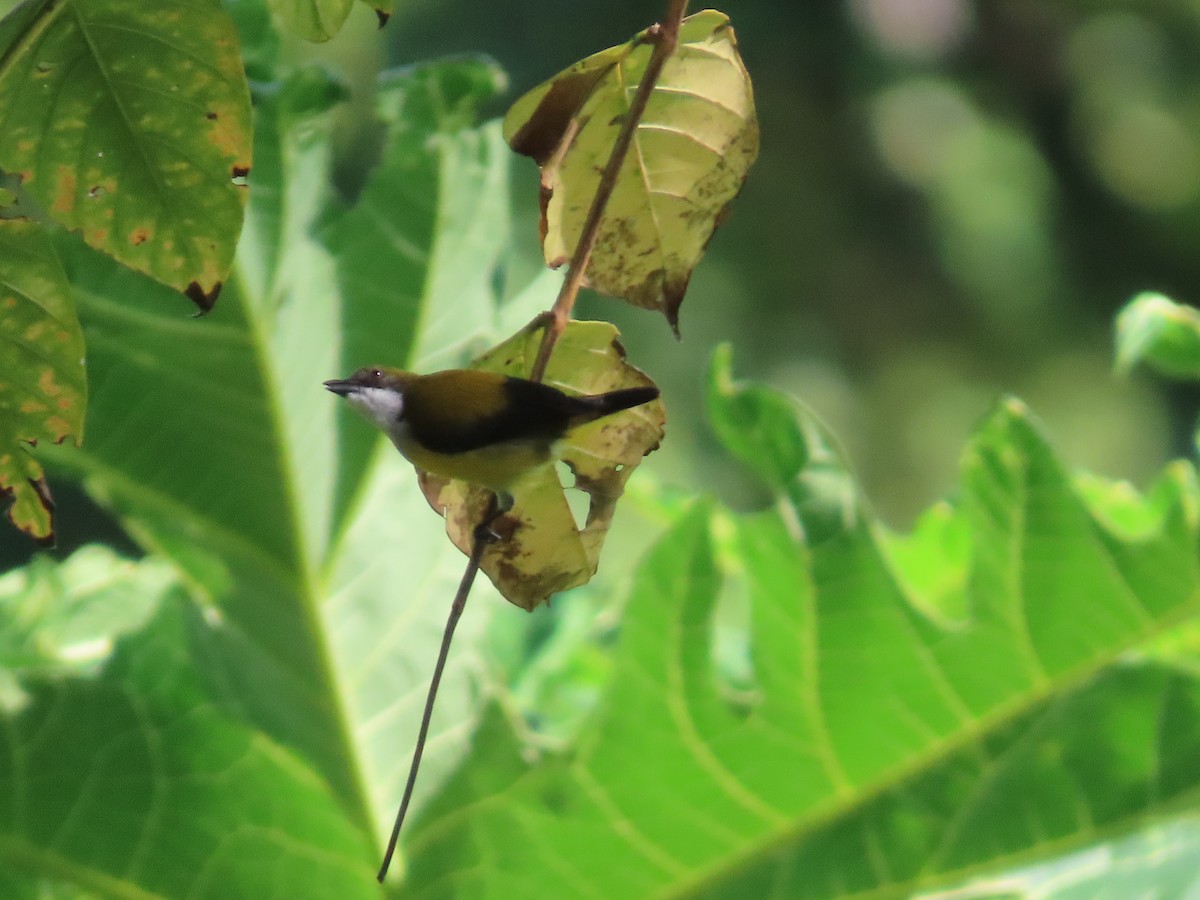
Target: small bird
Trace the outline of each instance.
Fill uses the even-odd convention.
[[[347,399],[354,408],[388,435],[395,446],[416,468],[440,477],[460,480],[488,488],[496,494],[500,513],[512,507],[512,488],[527,475],[560,457],[562,440],[578,426],[651,401],[660,395],[653,386],[627,388],[590,396],[572,396],[542,383],[480,370],[454,369],[422,375],[387,367],[363,367],[347,378],[324,381],[325,388]]]

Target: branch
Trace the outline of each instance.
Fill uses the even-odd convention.
[[[569,321],[593,249],[597,239],[604,212],[649,100],[666,62],[675,52],[682,20],[686,12],[688,0],[669,0],[667,13],[663,22],[648,29],[645,38],[655,46],[601,177],[562,286],[552,309],[535,320],[535,324],[544,326],[543,336],[530,376],[532,381],[542,381],[553,349]],[[571,140],[575,131],[569,128],[564,142]]]
[[[380,884],[384,881],[396,848],[399,836],[413,792],[426,741],[438,689],[457,624],[464,610],[486,546],[493,538],[488,531],[491,521],[495,518],[498,505],[494,497],[482,523],[476,530],[472,552],[451,606],[427,696],[414,753],[402,799],[377,877]]]

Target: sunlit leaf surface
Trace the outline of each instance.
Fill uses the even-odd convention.
[[[1130,897],[1188,898],[1200,893],[1200,871],[1195,863],[1200,856],[1200,823],[1194,814],[1186,814],[1178,820],[1152,824],[1133,835],[1102,843],[1062,858],[1012,871],[990,874],[971,879],[962,885],[922,895],[920,900],[983,900],[987,898],[1010,897],[1026,900],[1119,900]]]
[[[638,128],[609,203],[587,271],[587,282],[598,290],[643,307],[662,310],[674,327],[690,276],[731,200],[736,196],[758,151],[758,129],[751,85],[726,15],[708,9],[684,20],[676,53],[667,61]],[[595,191],[597,173],[602,172],[653,48],[644,31],[626,44],[588,57],[518,99],[505,118],[505,136],[515,151],[533,157],[541,167],[544,202],[543,251],[548,264],[557,268],[573,254]]]
[[[0,853],[6,872],[43,874],[100,896],[227,898],[233,896],[343,897],[352,900],[379,896],[370,873],[371,849],[364,833],[351,825],[337,799],[308,763],[265,734],[248,726],[235,707],[215,701],[205,681],[211,676],[180,648],[215,638],[178,595],[171,597],[148,628],[125,640],[99,677],[64,680],[32,678],[23,685],[28,695],[18,712],[0,717]]]

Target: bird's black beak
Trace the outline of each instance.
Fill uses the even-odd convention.
[[[333,379],[323,382],[324,387],[328,390],[340,396],[344,397],[356,391],[358,387],[355,383],[347,379]]]

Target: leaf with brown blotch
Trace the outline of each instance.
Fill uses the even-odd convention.
[[[27,449],[40,440],[59,442],[72,437],[78,443],[82,435],[86,397],[83,338],[63,268],[43,227],[25,219],[0,219],[0,346],[0,507],[6,506],[10,521],[41,543],[53,544],[53,506],[41,467]]]
[[[515,507],[492,525],[501,539],[486,549],[481,567],[508,601],[529,611],[556,593],[587,583],[597,569],[599,557],[617,502],[629,477],[645,455],[657,448],[664,434],[665,408],[660,399],[583,426],[569,434],[563,459],[574,475],[574,487],[588,494],[589,507],[584,528],[578,528],[555,469],[547,465],[515,489]],[[654,384],[645,374],[625,361],[615,326],[602,322],[571,322],[558,342],[546,372],[545,383],[573,394],[591,394]],[[421,473],[421,484],[432,507],[447,518],[447,531],[456,546],[469,554],[475,528],[489,504],[489,491],[459,482],[450,482]],[[541,340],[541,330],[523,331],[496,347],[475,362],[474,367],[524,377],[529,374]]]
[[[0,24],[0,122],[0,168],[20,177],[23,189],[57,222],[81,234],[88,244],[188,296],[203,312],[211,308],[231,266],[242,223],[251,153],[250,99],[237,33],[229,13],[215,0],[181,0],[166,5],[135,0],[40,0],[19,5]]]
[[[738,53],[734,32],[724,14],[708,9],[684,20],[675,54],[666,63],[641,120],[610,199],[586,273],[586,283],[600,292],[623,298],[640,307],[662,310],[674,329],[690,276],[729,204],[738,193],[758,152],[758,128],[750,79]],[[533,157],[542,169],[544,258],[554,268],[569,260],[578,241],[601,173],[654,47],[644,31],[628,43],[588,57],[518,99],[504,120],[504,134],[514,151]]]

